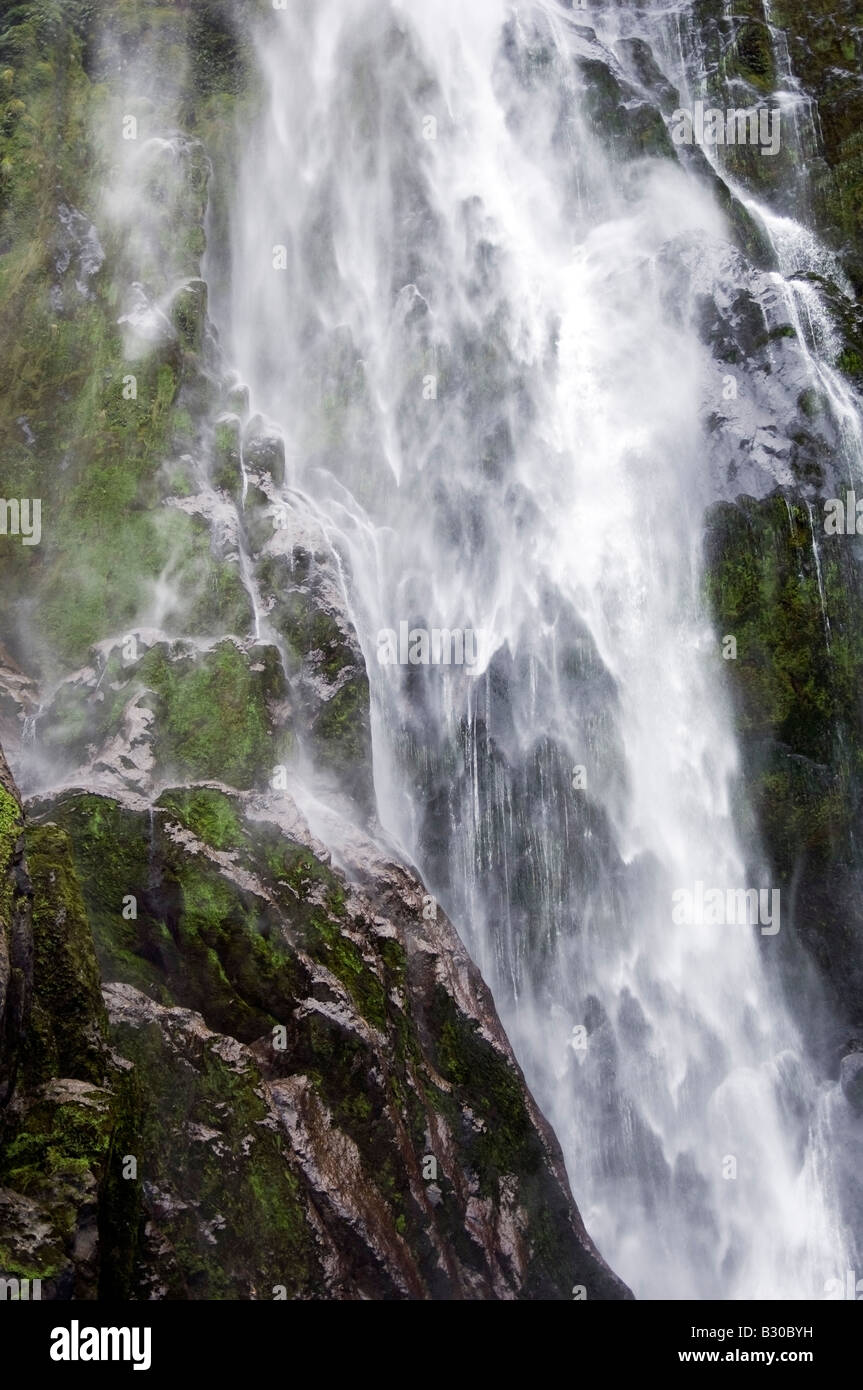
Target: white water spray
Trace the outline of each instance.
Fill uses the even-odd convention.
[[[743,926],[674,925],[672,894],[700,883],[723,890],[753,888],[730,797],[738,756],[720,689],[719,644],[700,602],[700,529],[710,490],[701,472],[703,352],[673,294],[681,250],[718,258],[727,235],[713,203],[669,161],[619,165],[590,121],[573,54],[591,48],[553,5],[521,20],[501,1],[322,0],[271,16],[259,35],[264,88],[260,125],[249,135],[234,217],[231,293],[213,305],[257,410],[281,424],[288,442],[289,486],[301,488],[343,561],[347,594],[370,673],[378,814],[463,932],[490,985],[529,1082],[559,1135],[584,1221],[609,1263],[642,1297],[811,1298],[844,1267],[817,1093],[792,1022],[769,981],[777,938]],[[376,634],[400,623],[492,633],[484,670],[380,667]]]

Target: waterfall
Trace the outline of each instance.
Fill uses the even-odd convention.
[[[784,902],[754,925],[675,920],[675,904],[704,893],[771,895],[757,846],[745,842],[737,804],[738,750],[722,690],[723,634],[713,631],[702,597],[701,518],[717,494],[708,470],[707,421],[721,381],[692,323],[692,289],[730,275],[726,225],[708,191],[669,159],[626,160],[593,116],[598,45],[578,15],[553,4],[515,11],[501,0],[320,0],[262,16],[258,29],[259,113],[247,131],[231,223],[230,276],[207,276],[225,351],[250,391],[252,408],[280,426],[286,441],[285,503],[320,526],[338,560],[371,681],[375,787],[380,824],[458,927],[489,983],[529,1084],[559,1137],[583,1220],[606,1259],[642,1298],[814,1298],[847,1264],[830,1169],[830,1087],[811,1074],[797,1029],[777,984]],[[481,634],[474,664],[381,663],[380,634],[407,631]],[[658,17],[662,52],[688,54],[677,14]],[[826,362],[820,372],[844,412],[850,408]],[[785,297],[791,265],[773,274]],[[620,11],[608,11],[609,34],[620,32]]]

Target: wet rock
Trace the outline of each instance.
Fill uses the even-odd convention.
[[[214,431],[212,480],[215,487],[229,494],[236,504],[241,499],[243,483],[242,479],[241,424],[239,418],[234,415],[223,415],[217,420]]]
[[[527,1090],[484,985],[446,917],[422,917],[423,886],[356,833],[343,843],[347,878],[329,865],[287,794],[234,794],[212,785],[176,788],[142,811],[89,794],[63,795],[23,831],[32,866],[35,961],[30,1029],[41,1039],[1,1113],[0,1205],[3,1270],[43,1278],[43,1297],[202,1298],[567,1298],[575,1282],[602,1299],[628,1296],[587,1238],[570,1194],[559,1148]],[[103,976],[104,1009],[93,993],[94,942]],[[430,1189],[421,1172],[429,1150],[437,1160],[437,1179]],[[53,993],[63,984],[76,1010],[62,1012]],[[89,981],[70,982],[63,954]]]
[[[61,202],[57,209],[57,242],[54,259],[54,269],[60,280],[52,286],[51,297],[55,314],[74,309],[74,299],[90,299],[93,294],[91,282],[103,265],[105,256],[96,227],[79,211]]]
[[[842,1058],[840,1066],[840,1083],[842,1091],[853,1110],[859,1114],[863,1114],[863,1052],[858,1051],[847,1055]]]
[[[371,769],[371,742],[368,683],[364,657],[355,632],[347,616],[343,584],[336,559],[326,539],[294,510],[285,513],[285,524],[273,533],[256,564],[256,576],[271,624],[286,642],[302,720],[320,765],[354,799],[364,816],[369,815],[374,804]]]
[[[646,41],[639,38],[631,37],[620,41],[614,46],[616,52],[634,79],[640,83],[655,99],[666,116],[670,115],[679,105],[679,93],[666,78],[655,59],[652,50]]]
[[[246,468],[260,474],[267,474],[277,488],[283,487],[285,480],[285,443],[280,430],[267,424],[261,416],[255,416],[246,426],[243,436],[243,455]]]
[[[0,643],[0,742],[13,754],[20,744],[29,737],[38,707],[38,685],[20,667],[6,649]]]
[[[133,360],[155,347],[164,347],[174,342],[176,334],[170,319],[158,304],[154,302],[140,283],[133,283],[128,291],[126,311],[118,318],[118,324],[127,329],[127,356]]]
[[[193,352],[200,352],[204,341],[207,319],[207,286],[204,280],[197,278],[191,280],[176,293],[170,305],[170,320],[183,346]]]
[[[585,87],[589,115],[596,128],[610,144],[615,154],[622,159],[636,159],[643,156],[674,157],[674,148],[659,109],[651,102],[643,100],[640,93],[615,72],[607,62],[591,58],[577,61],[576,66]]]

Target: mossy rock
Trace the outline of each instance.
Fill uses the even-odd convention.
[[[303,714],[320,766],[335,776],[366,813],[371,813],[374,804],[371,774],[370,700],[367,674],[358,640],[333,602],[333,567],[331,559],[296,546],[291,554],[265,552],[255,568],[263,597],[269,601],[269,620],[285,640],[295,665]]]
[[[213,778],[241,788],[265,785],[287,750],[283,735],[273,729],[269,703],[284,697],[284,680],[277,650],[271,647],[253,648],[250,655],[231,641],[225,641],[201,656],[180,649],[170,656],[162,646],[147,653],[137,669],[137,678],[156,694],[156,754],[162,768],[195,780]]]
[[[257,415],[247,424],[243,438],[243,453],[246,467],[260,474],[268,475],[277,488],[285,485],[285,447],[284,440],[280,433],[274,431]]]
[[[325,1293],[325,1282],[301,1178],[283,1136],[276,1131],[261,1089],[261,1076],[252,1059],[217,1034],[202,1033],[185,1011],[167,1011],[152,1007],[152,1022],[142,1024],[115,1010],[114,1041],[134,1065],[142,1100],[134,1143],[139,1175],[160,1194],[162,1209],[169,1208],[170,1246],[160,1254],[141,1246],[144,1259],[127,1270],[124,1297],[146,1296],[142,1273],[156,1262],[161,1297],[189,1299],[273,1298],[279,1286],[289,1299]]]
[[[804,504],[778,494],[759,502],[746,498],[714,508],[708,518],[705,582],[718,633],[737,637],[737,659],[717,663],[717,677],[727,684],[741,741],[743,775],[737,798],[753,856],[763,853],[789,912],[779,945],[781,967],[792,990],[806,967],[794,950],[803,946],[838,1014],[859,1028],[863,966],[852,928],[853,903],[860,890],[855,831],[863,804],[863,623],[854,597],[863,578],[863,556],[858,538],[825,535],[823,503]]]
[[[242,485],[241,425],[238,418],[234,416],[220,418],[216,424],[214,433],[213,450],[212,481],[214,486],[226,492],[235,502],[239,502],[242,494]]]
[[[197,353],[202,350],[207,321],[207,286],[203,280],[196,278],[191,280],[176,293],[171,304],[171,321],[182,344],[188,349]],[[203,253],[204,247],[200,246],[199,256]]]
[[[732,43],[725,60],[725,73],[730,78],[739,77],[762,93],[770,93],[775,90],[777,77],[772,37],[767,24],[753,20],[749,20],[737,26]]]
[[[31,1085],[56,1075],[99,1083],[106,1072],[106,1019],[100,991],[100,978],[88,919],[67,836],[59,826],[45,824],[29,828],[26,835],[26,860],[32,884],[33,981],[31,1014],[24,1054],[24,1075]]]
[[[823,509],[817,505],[812,512],[777,495],[759,504],[744,498],[738,506],[723,504],[711,513],[708,530],[707,588],[719,627],[737,637],[738,659],[728,665],[736,693],[739,725],[744,733],[762,736],[770,731],[796,752],[817,759],[829,759],[838,724],[857,720],[859,707],[857,673],[863,661],[863,627],[855,613],[846,585],[859,559],[841,549],[842,539],[823,535]],[[820,579],[813,544],[819,548]]]
[[[644,101],[637,91],[617,77],[606,64],[598,59],[579,59],[577,67],[585,86],[586,107],[590,120],[613,155],[622,160],[636,159],[647,156],[675,158],[675,149],[659,109],[650,103]]]
[[[7,572],[7,643],[31,667],[51,676],[84,663],[89,646],[108,632],[128,630],[148,601],[152,586],[171,568],[195,595],[187,630],[246,632],[251,618],[238,576],[214,561],[193,517],[159,514],[171,454],[194,447],[195,419],[212,409],[220,388],[202,369],[206,350],[206,287],[199,277],[211,163],[202,142],[193,136],[172,138],[172,166],[152,165],[145,212],[162,229],[164,246],[153,260],[151,298],[187,279],[171,306],[177,338],[128,361],[118,320],[121,293],[131,279],[147,280],[146,266],[126,266],[115,232],[101,226],[100,186],[110,178],[106,153],[93,140],[110,116],[116,74],[102,69],[97,31],[105,27],[119,44],[150,43],[167,94],[195,91],[202,129],[210,104],[237,92],[248,51],[246,25],[223,3],[177,8],[122,1],[109,14],[81,0],[62,6],[34,1],[14,7],[0,38],[0,61],[9,95],[5,119],[0,95],[0,342],[9,373],[0,400],[0,443],[6,456],[9,485],[18,495],[42,498],[44,523],[41,546],[16,548]],[[102,242],[105,263],[89,279],[85,297],[76,290],[74,265],[59,285],[54,260],[59,203],[83,225],[93,220]],[[26,653],[22,651],[14,615],[17,599],[34,602]],[[196,37],[191,73],[184,48],[193,29]],[[240,65],[229,73],[223,61],[230,52]]]

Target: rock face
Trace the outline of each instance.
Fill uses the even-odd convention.
[[[5,762],[0,762],[4,818],[0,951],[3,1093],[0,1115],[0,1265],[7,1275],[43,1279],[43,1298],[483,1298],[570,1298],[578,1285],[593,1299],[628,1296],[591,1244],[572,1200],[559,1148],[530,1097],[483,983],[449,924],[410,875],[358,840],[353,886],[329,864],[288,797],[244,797],[210,785],[165,792],[151,813],[91,794],[66,794],[25,823]]]
[[[848,1031],[863,1031],[863,951],[859,923],[861,866],[855,831],[861,802],[860,748],[863,731],[859,693],[863,670],[859,600],[861,557],[859,538],[826,534],[826,499],[844,497],[860,454],[847,420],[860,405],[863,323],[861,319],[860,118],[860,15],[847,5],[742,6],[734,17],[708,0],[699,7],[706,36],[703,64],[716,105],[740,105],[740,94],[785,102],[783,158],[776,163],[727,148],[723,156],[730,171],[762,202],[813,227],[824,241],[817,269],[807,269],[803,245],[794,249],[792,291],[779,317],[764,276],[750,278],[744,292],[721,303],[704,301],[703,333],[724,371],[745,371],[738,400],[718,407],[713,438],[727,465],[714,474],[726,495],[707,513],[705,531],[706,589],[718,631],[737,637],[737,657],[718,672],[731,697],[742,749],[741,812],[748,824],[754,858],[761,854],[791,910],[783,944],[785,977],[799,999],[804,980],[827,996],[826,1014],[805,1021],[821,1060],[836,1078]],[[813,348],[837,373],[815,376],[809,352]],[[739,438],[735,465],[727,470],[728,443]]]
[[[842,1058],[840,1070],[840,1082],[843,1091],[853,1110],[858,1114],[863,1113],[863,1052],[854,1052]]]
[[[855,846],[861,796],[859,753],[863,731],[859,693],[863,669],[863,638],[858,599],[861,571],[857,541],[823,534],[822,512],[812,505],[778,496],[757,501],[750,498],[716,508],[709,519],[706,543],[708,591],[721,632],[737,635],[737,657],[723,674],[728,683],[743,751],[747,818],[754,843],[759,837],[773,874],[793,912],[784,943],[786,975],[801,981],[813,970],[830,997],[830,1012],[840,1021],[829,1047],[842,1047],[847,1028],[863,1029],[863,952],[858,931],[861,867]],[[841,1052],[830,1053],[830,1069],[838,1067]]]

